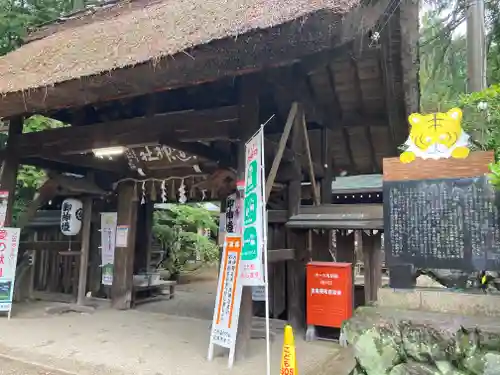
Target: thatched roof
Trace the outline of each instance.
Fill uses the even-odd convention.
[[[113,4],[81,12],[53,24],[42,27],[30,36],[26,45],[0,59],[0,93],[4,94],[51,86],[66,81],[100,74],[169,56],[173,56],[190,48],[228,37],[236,38],[240,35],[256,29],[264,29],[301,18],[322,10],[343,14],[359,4],[358,0],[164,0],[133,0]]]

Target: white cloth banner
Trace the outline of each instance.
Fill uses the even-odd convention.
[[[107,212],[105,213],[101,213],[101,255],[102,277],[102,285],[112,285],[113,282],[115,247],[117,220],[117,212]]]

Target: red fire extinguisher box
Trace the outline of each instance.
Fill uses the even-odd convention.
[[[351,263],[319,262],[311,262],[307,264],[307,307],[306,312],[308,325],[341,328],[343,322],[351,317],[353,313],[353,290],[352,267]]]

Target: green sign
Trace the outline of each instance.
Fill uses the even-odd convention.
[[[266,225],[265,214],[264,191],[265,182],[263,158],[264,153],[263,146],[263,130],[261,129],[247,142],[245,152],[246,157],[245,174],[245,193],[243,209],[243,244],[240,267],[243,285],[257,286],[264,284],[263,251],[265,244],[265,234],[264,225]]]

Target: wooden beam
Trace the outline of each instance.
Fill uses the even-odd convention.
[[[330,64],[326,66],[326,69],[328,78],[328,82],[330,86],[333,93],[333,101],[331,111],[334,117],[327,120],[328,126],[334,128],[339,126],[341,122],[343,115],[342,107],[336,90],[335,76]],[[325,115],[326,117],[329,111],[325,108]]]
[[[331,87],[334,94],[333,113],[335,114],[335,118],[331,119],[329,125],[333,129],[341,129],[344,140],[347,156],[349,160],[350,164],[355,172],[357,172],[357,169],[352,149],[350,142],[350,138],[349,133],[346,126],[343,126],[343,113],[342,109],[337,93],[336,89],[335,76],[330,65],[327,68],[329,83]]]
[[[316,179],[315,175],[314,170],[310,146],[305,115],[303,108],[301,108],[298,117],[297,115],[296,121],[300,122],[300,124],[296,124],[302,128],[303,134],[304,143],[306,151],[306,156],[308,160],[309,174],[313,191],[314,202],[317,207],[320,203],[320,198],[316,183]]]
[[[268,250],[268,263],[275,263],[279,262],[292,260],[295,259],[295,249],[275,249],[271,250]]]
[[[235,160],[231,156],[231,155],[221,150],[218,150],[212,146],[208,146],[198,142],[180,142],[174,139],[172,134],[167,136],[162,136],[159,143],[196,156],[213,161],[217,162],[219,166],[227,167],[231,167],[236,168]]]
[[[266,180],[265,196],[266,202],[268,199],[281,161],[292,127],[294,124],[298,109],[298,103],[294,102],[291,107],[283,132],[282,136],[280,140],[277,152],[272,165],[267,179]]]
[[[125,174],[129,172],[129,170],[123,159],[109,160],[98,159],[91,155],[62,155],[51,152],[44,152],[40,158],[48,161],[52,161],[56,163],[65,164],[71,167],[79,167],[85,170],[102,171],[110,172],[118,174]],[[33,158],[23,158],[22,161],[26,161],[33,160]]]
[[[278,223],[282,224],[286,223],[287,219],[287,211],[285,210],[269,210],[267,211],[268,219],[268,223],[274,224],[278,224]]]
[[[175,135],[177,139],[193,138],[197,140],[206,138],[229,137],[228,132],[237,122],[238,116],[237,107],[231,106],[201,111],[189,111],[161,114],[149,117],[144,117],[83,126],[77,126],[67,127],[45,131],[29,133],[16,136],[16,141],[19,145],[16,151],[24,157],[32,157],[41,155],[45,153],[54,154],[79,154],[97,148],[116,146],[129,146],[158,143],[159,138],[167,132]]]
[[[391,55],[390,43],[391,39],[391,23],[389,19],[386,30],[383,31],[381,36],[380,59],[380,67],[382,82],[385,92],[384,96],[390,140],[393,147],[394,156],[399,154],[398,145],[399,147],[398,141],[405,142],[400,136],[400,132],[398,131],[399,123],[404,120],[400,117],[398,109],[393,104],[399,102],[394,91],[394,78],[395,74],[394,59]]]
[[[21,241],[19,247],[20,253],[31,250],[36,251],[48,250],[49,251],[59,252],[68,251],[70,244],[66,241]],[[72,242],[71,245],[72,247],[76,248],[80,246],[80,242]]]
[[[34,157],[24,158],[20,159],[20,164],[25,165],[29,165],[37,167],[43,169],[48,169],[60,172],[72,173],[81,175],[85,175],[89,170],[86,168],[69,164],[57,162],[52,160],[48,160],[40,158]]]
[[[358,106],[358,110],[363,118],[368,118],[364,103],[362,86],[361,85],[361,80],[359,74],[359,68],[355,57],[351,56],[350,60],[351,66],[353,70],[354,79],[354,83],[356,94]],[[370,155],[372,159],[372,172],[377,173],[375,172],[380,171],[380,166],[376,157],[375,147],[373,141],[370,126],[368,122],[365,122],[365,135],[367,139],[369,146]]]

